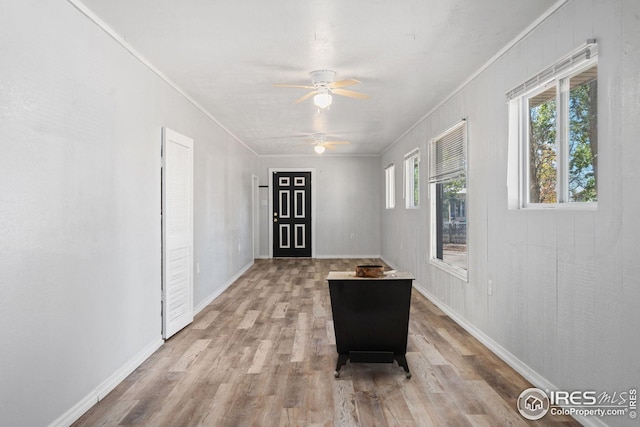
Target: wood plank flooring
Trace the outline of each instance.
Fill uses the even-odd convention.
[[[337,357],[328,287],[326,277],[329,271],[354,271],[356,265],[380,260],[273,259],[257,261],[242,277],[199,314],[193,323],[173,337],[100,402],[87,412],[74,426],[124,426],[131,425],[158,426],[324,426],[542,426],[578,426],[571,418],[548,415],[536,422],[526,421],[516,410],[516,400],[520,392],[531,385],[415,290],[412,294],[407,358],[413,378],[407,379],[397,364],[348,364],[342,368],[340,379],[332,377]]]

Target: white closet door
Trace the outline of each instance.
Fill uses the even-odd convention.
[[[162,280],[162,319],[163,338],[167,339],[193,321],[193,140],[169,129],[163,128],[162,210],[163,265]]]

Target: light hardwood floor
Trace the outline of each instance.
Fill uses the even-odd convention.
[[[413,378],[407,379],[398,364],[346,364],[337,380],[333,375],[337,357],[328,288],[326,277],[329,271],[354,271],[357,264],[381,261],[376,260],[260,259],[235,283],[198,315],[193,323],[168,341],[105,398],[85,414],[74,426],[142,425],[149,426],[417,426],[579,426],[572,418],[547,415],[537,422],[526,421],[516,410],[516,398],[530,384],[417,292],[412,293],[407,359]]]

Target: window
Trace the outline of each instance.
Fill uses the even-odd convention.
[[[408,209],[419,207],[419,162],[420,160],[419,149],[416,149],[405,155],[404,166],[405,183],[404,187],[405,191],[404,198],[405,196],[405,207]]]
[[[467,281],[467,191],[466,168],[466,122],[462,121],[430,142],[429,149],[430,160],[429,167],[429,177],[431,200],[431,252],[430,259],[433,264],[448,271]]]
[[[395,167],[393,163],[385,167],[385,205],[386,209],[393,209],[395,206]]]
[[[510,149],[520,151],[519,184],[510,186],[519,190],[518,207],[555,207],[568,204],[587,206],[597,202],[598,137],[597,126],[597,45],[592,41],[507,94],[510,101]]]

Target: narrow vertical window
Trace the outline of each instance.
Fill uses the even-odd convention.
[[[570,78],[569,83],[570,90],[569,94],[568,129],[569,134],[568,145],[569,154],[568,163],[568,202],[597,202],[597,156],[598,152],[597,111],[597,66],[593,66]]]
[[[552,87],[528,99],[529,139],[529,203],[556,203],[557,171],[556,119],[556,88]]]
[[[405,192],[404,196],[405,198],[405,206],[407,209],[418,208],[420,204],[419,201],[419,168],[420,156],[419,149],[416,149],[406,155],[405,156],[404,164],[405,186],[404,184]]]
[[[386,209],[393,209],[395,206],[395,165],[392,163],[385,168],[385,205]]]
[[[431,262],[435,265],[448,271],[465,280],[467,279],[468,252],[467,247],[467,189],[466,166],[466,122],[463,121],[430,142],[429,178],[431,197]]]

